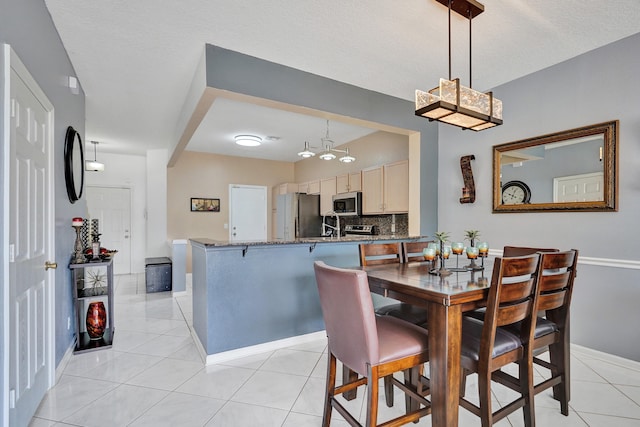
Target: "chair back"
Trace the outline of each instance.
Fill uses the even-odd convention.
[[[373,243],[371,244],[359,244],[360,266],[366,266],[384,264],[402,263],[402,249],[400,243]]]
[[[421,241],[419,242],[402,242],[403,261],[404,263],[415,262],[424,262],[425,260],[423,253],[423,250],[428,247],[429,244],[434,242],[432,241]]]
[[[365,271],[343,269],[329,266],[321,261],[315,261],[314,267],[320,300],[330,351],[349,368],[363,376],[367,375],[367,364],[374,365],[378,363],[379,353],[378,336],[373,304],[369,289],[367,275]]]
[[[497,328],[522,322],[521,333],[521,340],[526,343],[532,341],[533,333],[533,318],[536,308],[536,300],[537,282],[540,254],[533,254],[526,256],[495,259],[484,322],[480,352],[480,359],[491,360]]]
[[[568,308],[570,303],[578,256],[578,250],[569,250],[571,251],[548,253],[541,254],[541,274],[539,277],[539,292],[537,309],[540,311],[547,311],[563,308]]]
[[[521,247],[517,246],[503,246],[503,257],[513,257],[524,256],[533,254],[537,252],[558,252],[560,249],[548,248]]]

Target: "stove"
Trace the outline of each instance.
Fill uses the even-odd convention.
[[[347,224],[349,225],[345,225],[344,231],[346,236],[361,236],[374,235],[378,234],[377,226],[373,225],[351,225]]]

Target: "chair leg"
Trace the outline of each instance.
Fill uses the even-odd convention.
[[[553,397],[560,402],[562,415],[568,416],[568,402],[570,398],[570,356],[568,351],[566,351],[564,343],[561,341],[553,344],[549,346],[549,352],[550,362],[552,365],[551,373],[553,377],[560,377],[562,381],[558,384],[553,386]]]
[[[466,381],[467,377],[470,373],[469,369],[462,368],[460,384],[460,388],[459,393],[460,397],[465,397],[466,391]]]
[[[367,369],[368,372],[367,379],[368,388],[367,386],[367,402],[366,427],[377,427],[378,398],[379,394],[378,390],[379,386],[379,381],[378,368],[369,366],[368,364]]]
[[[478,386],[480,417],[482,427],[489,427],[493,425],[491,394],[491,374],[487,372],[478,372]]]
[[[343,379],[342,384],[346,384],[354,381],[358,378],[358,374],[350,369],[346,366],[343,366]],[[342,396],[344,399],[349,401],[355,399],[357,396],[357,389],[353,389],[353,390],[343,393]]]
[[[386,404],[389,407],[393,407],[394,403],[394,393],[392,380],[392,376],[390,375],[383,378],[384,385],[384,389]]]
[[[519,363],[519,374],[520,388],[521,392],[524,396],[525,402],[524,401],[523,411],[524,423],[525,427],[535,427],[535,413],[534,400],[533,379],[533,368],[531,363],[527,363],[523,362]]]
[[[329,350],[328,355],[328,360],[327,375],[325,397],[325,401],[324,405],[322,427],[329,427],[331,418],[332,410],[332,404],[331,402],[334,396],[336,375],[336,358]]]
[[[424,373],[424,365],[420,365],[404,371],[404,384],[409,388],[414,389],[418,395],[423,396],[423,385],[420,378]],[[405,408],[407,414],[418,410],[420,406],[419,402],[412,398],[407,394],[405,394]],[[419,422],[419,420],[416,420],[415,423]]]

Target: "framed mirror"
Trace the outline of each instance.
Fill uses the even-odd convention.
[[[74,203],[81,198],[84,185],[84,152],[81,137],[73,127],[69,126],[66,133],[64,151],[65,183],[68,196],[71,203]]]
[[[618,121],[616,120],[493,146],[493,213],[549,211],[617,211],[618,157]]]

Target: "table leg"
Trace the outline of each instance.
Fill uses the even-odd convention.
[[[461,305],[448,306],[432,303],[429,307],[429,316],[428,325],[429,335],[430,373],[431,387],[432,421],[432,427],[458,427],[458,411],[461,368],[460,363],[461,333]]]

